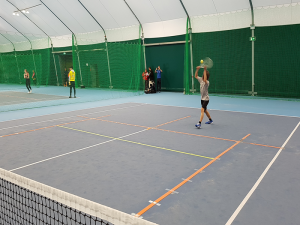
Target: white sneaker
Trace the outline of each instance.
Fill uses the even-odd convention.
[[[30,93],[30,91],[27,92]]]
[[[29,93],[32,93],[32,91],[31,89]]]

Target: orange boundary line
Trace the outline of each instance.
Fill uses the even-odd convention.
[[[188,116],[175,120],[162,124],[155,126],[155,128],[158,127],[168,124],[181,120],[185,119],[190,117],[191,116]]]
[[[216,161],[217,160],[222,156],[232,149],[244,140],[252,134],[248,134],[239,141],[238,141],[226,150],[220,154],[204,166],[198,170],[186,179],[176,186],[154,201],[154,202],[150,204],[134,216],[137,217],[139,217],[151,208],[157,203],[158,203],[165,198],[171,194],[179,188],[189,181],[194,177],[200,173],[206,168]]]
[[[50,128],[52,128],[58,126],[66,125],[75,123],[82,122],[94,119],[92,118],[87,119],[78,121],[74,121],[72,122],[66,123],[55,125],[50,126],[46,127],[44,127],[36,129],[24,131],[19,132],[6,135],[4,135],[0,136],[0,138],[5,137],[6,137],[22,134],[30,132],[32,132],[45,129]],[[111,116],[109,115],[100,117],[99,118]]]
[[[176,120],[172,121],[171,121],[167,123],[159,125],[155,127],[150,127],[138,125],[131,124],[119,122],[107,120],[98,119],[94,118],[89,118],[91,119],[107,122],[109,122],[119,124],[144,128],[148,128],[148,130],[152,129],[157,130],[168,132],[176,133],[181,134],[193,136],[203,137],[208,138],[220,140],[235,142],[239,142],[236,140],[227,139],[215,137],[202,135],[196,134],[187,133],[183,132],[168,130],[158,128],[156,127],[160,126],[174,122],[176,122],[176,121],[190,117],[190,116]],[[245,142],[242,143],[248,144],[260,146],[273,148],[280,149],[280,147],[273,146],[260,144]],[[79,117],[88,118],[90,117],[81,116]]]

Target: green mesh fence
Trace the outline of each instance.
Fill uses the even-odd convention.
[[[248,91],[251,91],[252,79],[251,43],[249,40],[250,32],[249,28],[242,29],[216,32],[199,33],[193,34],[193,61],[194,67],[200,65],[200,60],[207,56],[214,60],[214,68],[209,69],[210,75],[210,84],[209,91],[210,93],[229,94],[241,94],[248,95]],[[199,93],[200,89],[200,86],[197,80],[194,80],[196,92]],[[192,87],[191,81],[189,86]]]
[[[281,97],[288,98],[300,98],[300,69],[299,65],[300,59],[300,42],[299,38],[300,30],[300,24],[295,25],[266,27],[260,27],[256,28],[255,33],[257,40],[255,43],[255,91],[257,91],[259,96]]]
[[[10,48],[0,45],[0,111],[6,111],[30,108],[69,104],[132,96],[142,94],[143,86],[141,75],[143,71],[143,64],[144,60],[143,49],[140,38],[131,41],[113,42],[106,42],[101,39],[101,32],[92,34],[92,38],[89,33],[83,34],[78,34],[79,40],[76,34],[68,40],[51,40],[46,38],[40,40],[36,39],[29,43],[23,40],[20,42],[14,40],[12,34],[10,37],[13,41]],[[76,81],[77,93],[77,99],[69,100],[69,89],[65,87],[70,66],[73,66],[76,73]],[[24,72],[25,68],[29,72],[31,84],[34,92],[27,95],[27,90],[25,86]],[[72,46],[51,49],[51,41],[68,43]],[[128,32],[136,31],[136,38],[139,34],[139,30],[135,28],[130,28]],[[67,74],[63,69],[67,68]],[[35,72],[35,78],[31,77]],[[121,31],[126,34],[124,30]]]
[[[300,24],[292,25],[265,27],[256,27],[255,34],[256,39],[255,43],[254,62],[254,90],[259,97],[294,98],[300,98],[300,77],[299,79],[300,69],[298,63],[300,60],[300,42],[297,37],[300,32]],[[214,67],[210,69],[210,83],[209,92],[216,95],[220,94],[225,95],[240,95],[249,96],[249,92],[252,88],[252,44],[249,40],[252,31],[248,28],[224,31],[199,33],[193,33],[192,46],[194,68],[200,64],[200,60],[207,56],[214,60]],[[188,47],[189,43],[186,37],[185,66],[185,90],[191,90],[193,86],[187,70],[186,65],[192,67],[186,54],[190,54]],[[194,79],[195,94],[199,94],[200,87],[198,81]],[[185,91],[186,95],[194,93]]]

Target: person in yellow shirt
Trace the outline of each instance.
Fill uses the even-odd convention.
[[[70,94],[69,98],[71,98],[72,92],[72,87],[74,90],[74,98],[76,98],[75,82],[75,79],[76,75],[74,69],[73,71],[73,67],[70,67],[70,71],[68,75],[69,81],[70,90]]]

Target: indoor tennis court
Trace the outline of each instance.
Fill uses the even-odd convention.
[[[105,205],[129,214],[138,214],[145,219],[158,224],[180,224],[186,221],[191,224],[224,224],[229,218],[268,165],[281,148],[286,139],[299,123],[299,118],[270,115],[249,114],[240,112],[212,111],[218,122],[199,130],[193,127],[199,115],[199,109],[194,108],[135,103],[127,103],[117,105],[83,110],[4,122],[1,123],[1,137],[2,155],[0,163],[2,168],[53,187]],[[275,217],[274,208],[267,208],[272,201],[280,201],[283,205],[289,199],[297,205],[290,192],[283,191],[290,186],[274,184],[274,178],[268,176],[235,221],[246,225],[254,214],[257,221],[263,221],[266,213]],[[281,156],[270,172],[281,180],[293,179],[293,175],[289,178],[285,177],[290,168],[283,167],[282,163],[288,163],[291,168],[297,168],[297,162],[289,157],[295,154],[300,143],[298,138],[299,129],[291,139]],[[152,119],[143,117],[152,111]],[[230,127],[226,121],[236,121]],[[261,215],[258,206],[265,210]],[[156,200],[164,196],[161,200]]]

